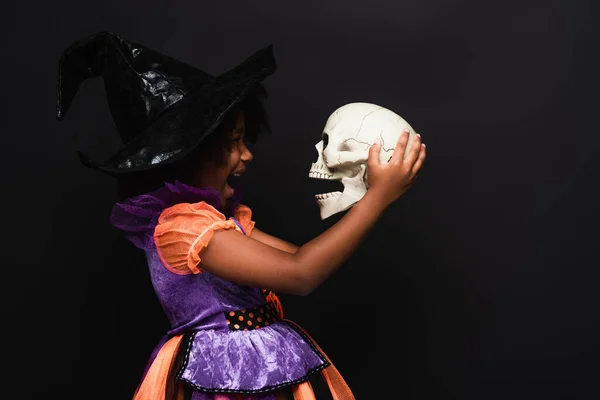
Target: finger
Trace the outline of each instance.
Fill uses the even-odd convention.
[[[369,149],[368,160],[367,164],[369,169],[372,167],[378,166],[380,164],[381,138],[377,138],[374,143]]]
[[[404,161],[405,165],[406,165],[412,168],[412,167],[418,159],[420,152],[422,148],[421,144],[422,144],[420,135],[415,135],[413,139],[411,147],[409,150],[405,160]]]
[[[426,158],[426,148],[425,144],[421,144],[421,148],[422,147],[417,160],[414,164],[412,168],[412,171],[413,175],[417,175],[418,173],[421,169]]]
[[[404,129],[401,133],[395,147],[393,155],[390,159],[390,163],[401,163],[404,157],[405,152],[409,137],[409,129]]]

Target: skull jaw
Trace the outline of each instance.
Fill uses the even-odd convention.
[[[358,197],[347,195],[343,192],[335,192],[334,196],[326,199],[317,199],[318,204],[320,208],[320,216],[322,220],[324,220],[335,214],[345,211],[352,207],[355,203],[359,201],[362,196]]]
[[[344,186],[344,191],[331,193],[329,197],[316,199],[320,209],[320,215],[322,220],[340,212],[346,211],[363,198],[366,193],[367,189],[366,183],[364,178],[366,168],[361,165],[361,171],[352,177],[345,177],[341,179]]]

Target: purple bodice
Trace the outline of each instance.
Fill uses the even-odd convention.
[[[314,372],[327,366],[328,362],[307,337],[289,322],[281,321],[256,329],[244,331],[230,331],[224,313],[264,305],[265,299],[260,288],[238,285],[205,271],[198,274],[178,275],[165,268],[158,256],[152,237],[158,218],[162,210],[178,203],[204,201],[217,206],[213,196],[215,192],[210,189],[201,190],[177,182],[173,185],[167,185],[159,191],[135,198],[115,206],[111,220],[112,224],[123,230],[128,238],[138,247],[145,251],[153,287],[171,326],[165,338],[186,333],[189,340],[184,344],[185,356],[183,365],[178,374],[179,379],[201,392],[208,393],[239,393],[258,394],[305,380]],[[202,400],[199,393],[193,399]]]

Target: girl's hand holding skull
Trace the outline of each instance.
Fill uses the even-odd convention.
[[[422,144],[421,137],[417,134],[414,139],[412,145],[405,158],[404,156],[409,138],[409,132],[405,128],[399,138],[393,154],[388,163],[382,163],[380,160],[381,142],[378,138],[369,150],[367,178],[369,187],[368,191],[377,196],[386,207],[391,204],[403,195],[411,186],[422,167],[426,157],[426,149],[424,144]]]

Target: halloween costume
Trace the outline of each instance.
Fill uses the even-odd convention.
[[[202,270],[201,250],[208,245],[215,230],[230,229],[249,236],[254,228],[251,209],[239,203],[239,189],[225,210],[221,207],[219,194],[214,188],[198,188],[174,181],[156,190],[115,204],[110,222],[122,231],[133,244],[145,252],[154,289],[171,325],[170,329],[154,350],[134,399],[141,400],[276,399],[275,391],[281,388],[292,388],[295,399],[314,399],[308,378],[319,371],[329,385],[336,400],[354,399],[351,392],[331,362],[302,328],[284,318],[282,307],[274,293],[263,289],[238,285]],[[276,70],[271,46],[261,50],[227,73],[216,77],[110,33],[103,32],[76,43],[64,52],[59,63],[58,96],[58,119],[63,118],[82,81],[95,76],[103,76],[111,112],[124,144],[116,154],[99,163],[80,153],[80,158],[85,165],[111,175],[144,171],[179,160],[199,146],[216,128],[226,113],[252,92],[264,90],[259,83]]]

